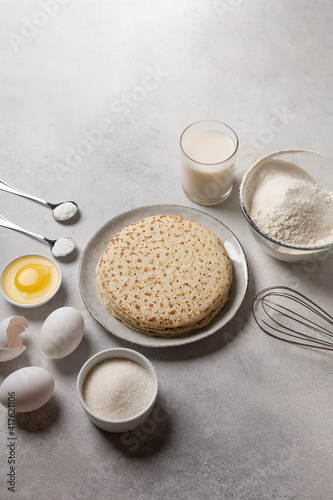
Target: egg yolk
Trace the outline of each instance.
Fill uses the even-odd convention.
[[[15,287],[20,291],[27,294],[32,294],[40,292],[46,288],[50,281],[51,266],[45,266],[31,263],[24,266],[19,269],[16,274],[14,279]]]

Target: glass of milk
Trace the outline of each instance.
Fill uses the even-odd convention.
[[[239,141],[237,135],[230,127],[223,123],[216,121],[205,120],[196,122],[188,126],[181,135],[180,142],[182,158],[182,183],[183,189],[188,198],[194,202],[203,205],[214,205],[219,203],[226,199],[231,193],[233,184],[233,176]]]

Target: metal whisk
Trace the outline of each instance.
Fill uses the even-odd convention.
[[[311,300],[302,294],[288,287],[270,287],[263,290],[256,297],[253,304],[253,314],[256,321],[259,326],[263,331],[271,336],[287,342],[308,347],[313,347],[328,350],[333,350],[333,317]]]

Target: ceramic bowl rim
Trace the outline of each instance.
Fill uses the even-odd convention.
[[[82,366],[77,377],[76,388],[79,401],[86,413],[101,423],[107,425],[111,425],[115,427],[133,423],[141,418],[147,411],[153,407],[156,401],[158,393],[158,378],[154,367],[147,357],[146,357],[137,351],[129,348],[115,347],[117,348],[109,348],[98,352],[89,358]],[[93,412],[87,405],[84,400],[82,391],[85,380],[90,370],[100,362],[107,359],[112,359],[116,358],[133,360],[127,356],[129,354],[135,358],[137,363],[147,370],[153,379],[154,387],[154,393],[149,403],[140,412],[129,418],[118,420],[106,419]],[[109,357],[108,354],[112,354]]]

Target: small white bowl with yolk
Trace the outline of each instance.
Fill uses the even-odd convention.
[[[48,257],[40,254],[26,254],[18,257],[10,261],[2,270],[0,276],[0,289],[2,294],[9,303],[25,308],[31,308],[39,306],[51,300],[57,292],[60,286],[62,277],[60,268],[57,263]]]

